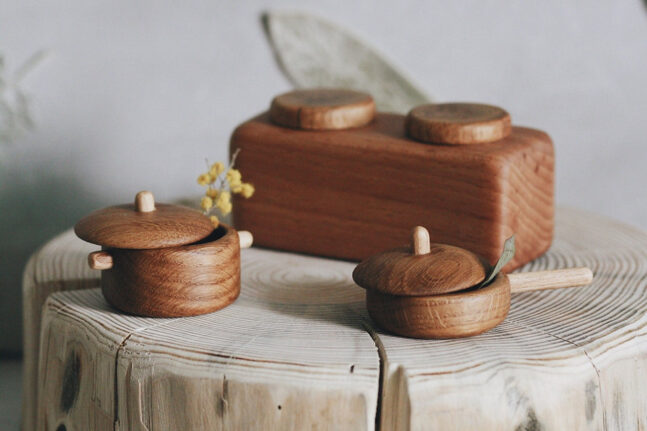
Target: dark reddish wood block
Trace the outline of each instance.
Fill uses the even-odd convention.
[[[255,185],[256,193],[252,199],[235,199],[234,218],[236,228],[253,231],[256,245],[284,250],[358,261],[381,251],[407,244],[412,226],[422,225],[429,229],[432,242],[451,244],[468,249],[494,263],[501,253],[505,239],[515,233],[517,254],[505,270],[511,270],[539,256],[549,248],[553,234],[554,208],[553,200],[554,154],[551,139],[542,131],[514,126],[509,136],[497,142],[465,145],[441,145],[418,142],[406,136],[404,115],[378,113],[370,124],[359,128],[330,131],[313,131],[290,129],[273,124],[265,112],[241,125],[232,134],[230,151],[241,149],[236,163],[246,179]]]

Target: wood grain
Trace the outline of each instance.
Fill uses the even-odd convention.
[[[240,250],[238,234],[235,230],[221,223],[211,236],[196,244],[150,250],[106,249],[113,259],[112,267],[101,272],[102,292],[109,303],[120,310],[137,315],[156,317],[171,317],[190,316],[213,312],[230,304],[238,297],[240,290]]]
[[[503,109],[495,106],[473,103],[445,103],[441,104],[430,104],[418,106],[412,109],[407,116],[406,123],[407,130],[410,137],[427,143],[452,144],[456,145],[488,143],[498,141],[510,135],[511,131],[511,122],[510,115]]]
[[[369,315],[381,328],[398,335],[416,338],[457,338],[477,335],[492,329],[504,320],[510,307],[510,286],[506,276],[500,273],[493,282],[484,288],[463,292],[426,296],[399,296],[386,294],[374,289],[367,289],[366,302]]]
[[[120,314],[107,305],[98,289],[62,293],[52,296],[44,311],[41,342],[41,307],[53,291],[98,287],[98,271],[89,270],[85,257],[94,248],[68,232],[48,243],[31,258],[24,276],[25,369],[23,430],[54,429],[64,423],[68,430],[159,429],[277,429],[294,428],[371,429],[376,413],[380,429],[442,429],[498,431],[503,429],[582,430],[638,430],[647,414],[647,387],[641,385],[647,366],[647,233],[593,214],[562,208],[557,213],[555,239],[550,252],[520,270],[529,272],[588,265],[595,275],[590,287],[515,294],[506,321],[483,335],[453,340],[421,340],[393,336],[372,327],[365,311],[363,290],[355,286],[350,277],[355,264],[257,249],[243,251],[243,288],[238,301],[217,313],[182,319],[153,319]],[[47,388],[38,411],[47,428],[35,426],[37,387]],[[36,366],[39,350],[44,356],[40,385]],[[66,394],[67,413],[61,409],[63,387]]]
[[[292,429],[373,430],[375,426],[379,381],[379,361],[373,341],[362,326],[368,319],[363,310],[363,291],[352,284],[348,275],[353,265],[331,261],[323,268],[319,259],[261,250],[249,249],[243,252],[243,291],[238,301],[217,313],[182,319],[145,318],[118,313],[107,304],[97,289],[52,295],[44,310],[40,390],[37,430],[56,430],[62,423],[67,429],[108,430],[277,430]],[[326,348],[333,338],[336,349]],[[63,398],[75,400],[64,405],[60,402]],[[66,391],[71,387],[78,387],[79,391]]]
[[[455,245],[475,252],[492,264],[499,258],[505,240],[514,233],[517,241],[517,254],[504,270],[508,271],[539,256],[547,250],[552,240],[554,161],[553,147],[550,138],[542,131],[513,126],[510,136],[496,143],[458,146],[424,144],[410,139],[405,135],[405,116],[379,113],[368,126],[348,130],[320,132],[297,130],[276,126],[263,114],[239,126],[232,135],[230,152],[242,149],[236,164],[257,189],[253,200],[234,198],[234,226],[254,232],[256,244],[265,247],[357,261],[408,242],[411,226],[427,226],[433,242]]]
[[[296,90],[278,96],[273,99],[269,112],[271,120],[278,125],[297,129],[316,130],[336,130],[363,126],[371,122],[375,114],[375,104],[371,96],[365,93],[344,89],[319,88],[313,89]]]
[[[211,234],[214,228],[210,220],[197,210],[181,206],[157,203],[155,210],[147,212],[136,211],[135,204],[127,204],[109,207],[95,211],[79,221],[74,228],[77,235],[84,240],[99,245],[112,248],[147,249],[170,247],[192,243],[200,240]]]

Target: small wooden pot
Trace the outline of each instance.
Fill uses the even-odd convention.
[[[157,317],[176,317],[197,315],[216,311],[230,304],[238,297],[240,290],[240,249],[251,246],[253,238],[249,232],[239,231],[221,223],[216,229],[207,217],[195,210],[175,205],[156,204],[151,192],[139,192],[133,204],[115,206],[96,211],[77,223],[74,230],[80,238],[102,246],[102,251],[93,252],[88,257],[90,268],[102,270],[101,283],[103,295],[110,304],[122,311],[138,315]]]
[[[500,273],[493,282],[484,288],[427,296],[406,296],[390,295],[374,289],[366,289],[366,302],[369,315],[379,326],[395,334],[415,338],[455,338],[472,336],[488,331],[502,322],[507,315],[510,307],[510,284],[506,275]]]
[[[509,312],[512,293],[587,285],[593,279],[590,268],[575,268],[514,274],[497,273],[482,258],[467,250],[443,244],[430,244],[429,232],[419,225],[413,231],[411,246],[386,251],[373,256],[360,263],[353,272],[353,279],[361,287],[366,288],[366,304],[369,315],[375,323],[386,330],[398,335],[415,338],[459,338],[477,335],[490,330],[502,322]]]
[[[96,260],[99,253],[104,260],[108,255],[112,260],[112,267],[102,271],[101,280],[102,292],[109,303],[120,310],[134,314],[155,317],[169,317],[192,316],[216,311],[230,304],[238,297],[240,290],[240,248],[238,234],[235,229],[221,224],[209,237],[195,244],[164,248],[143,250],[108,248],[89,256],[90,261]]]

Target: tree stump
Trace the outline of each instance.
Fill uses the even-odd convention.
[[[257,249],[244,250],[241,297],[230,307],[208,315],[177,319],[143,318],[121,314],[108,306],[97,288],[51,294],[44,305],[41,338],[38,343],[38,306],[53,287],[61,289],[97,286],[96,275],[85,268],[85,256],[91,247],[67,233],[50,242],[31,260],[25,275],[26,328],[24,429],[54,430],[299,429],[435,429],[484,430],[643,429],[647,423],[647,233],[581,211],[561,209],[557,215],[556,238],[550,252],[520,270],[551,269],[587,265],[594,271],[594,283],[587,287],[513,295],[511,312],[502,325],[478,337],[450,340],[415,340],[388,335],[373,326],[364,309],[364,291],[351,282],[352,263]],[[34,367],[37,354],[41,358],[37,380]]]

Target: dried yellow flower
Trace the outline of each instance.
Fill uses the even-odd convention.
[[[210,214],[219,210],[220,214],[225,215],[229,214],[233,208],[231,197],[232,193],[240,194],[247,198],[251,197],[254,193],[254,188],[252,184],[242,182],[242,176],[240,171],[234,168],[238,150],[231,157],[228,167],[222,162],[217,162],[208,166],[208,172],[201,174],[197,180],[198,184],[206,187],[205,195],[201,199],[201,206],[208,217],[215,227],[219,226],[220,222],[217,216]]]
[[[210,168],[209,174],[214,178],[218,177],[220,174],[224,172],[225,168],[224,164],[221,162],[217,162],[213,164],[212,164]]]
[[[248,183],[244,183],[241,187],[241,192],[242,196],[246,198],[250,198],[254,194],[255,190],[254,186],[252,184]]]
[[[203,196],[201,200],[201,207],[206,211],[212,208],[213,206],[213,201],[210,197],[206,196]]]
[[[211,176],[207,173],[206,173],[198,176],[197,181],[198,184],[204,186],[210,183],[211,183]]]
[[[227,203],[222,203],[219,207],[220,210],[223,215],[226,215],[230,213],[232,209],[232,203],[230,202],[225,202]]]
[[[217,228],[218,227],[220,222],[219,221],[218,217],[214,215],[212,215],[211,217],[210,215],[210,220],[215,228]]]
[[[240,184],[241,178],[242,176],[239,170],[235,169],[229,169],[229,170],[226,175],[226,178],[230,185],[235,185]]]
[[[209,187],[206,192],[206,196],[211,197],[209,198],[215,199],[218,195],[218,190],[211,187]]]
[[[230,192],[226,191],[222,191],[219,195],[217,200],[217,204],[219,207],[224,204],[230,202],[231,196]]]

